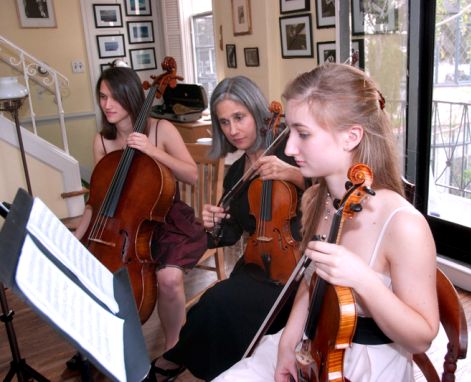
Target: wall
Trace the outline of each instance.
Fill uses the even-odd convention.
[[[218,79],[236,75],[244,75],[255,81],[261,88],[268,100],[279,100],[285,85],[298,74],[313,69],[317,64],[316,42],[321,41],[335,41],[335,28],[316,29],[316,0],[311,0],[310,10],[287,14],[280,14],[280,2],[272,0],[249,0],[251,8],[252,34],[234,36],[233,31],[231,0],[213,0],[213,6],[214,24],[218,73]],[[313,44],[313,57],[307,58],[298,58],[282,59],[279,26],[279,16],[297,15],[311,13]],[[260,60],[260,67],[246,67],[244,57],[244,51],[245,47],[258,47]],[[237,69],[227,68],[225,44],[236,44]],[[221,38],[220,28],[222,28],[222,38],[223,50],[219,45]]]
[[[80,0],[53,1],[57,28],[21,28],[18,19],[16,0],[2,0],[0,16],[1,34],[13,43],[30,54],[51,66],[69,79],[69,90],[63,97],[63,105],[65,113],[67,132],[70,148],[70,153],[85,167],[90,169],[93,164],[91,146],[90,142],[96,130],[96,123],[94,115],[93,93],[89,76],[88,64],[80,6]],[[57,130],[47,125],[38,125],[38,135],[52,142],[57,141]],[[85,65],[85,73],[73,73],[71,63],[75,60],[81,60]],[[50,114],[50,110],[46,107],[34,111],[40,117]],[[10,74],[4,65],[0,65],[0,76]],[[46,98],[53,98],[48,94],[34,94],[34,96]],[[66,120],[72,113],[76,117],[71,120]],[[33,91],[38,92],[40,88],[36,86]]]

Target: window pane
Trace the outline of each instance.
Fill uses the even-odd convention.
[[[196,81],[204,87],[207,93],[209,99],[217,81],[215,67],[215,59],[213,25],[212,14],[206,14],[204,15],[197,15],[193,17],[193,50],[195,62],[195,75]]]

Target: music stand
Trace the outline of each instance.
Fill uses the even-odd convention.
[[[7,382],[12,380],[16,373],[19,382],[26,382],[30,380],[34,380],[40,382],[50,382],[50,381],[28,365],[25,360],[21,357],[16,336],[12,321],[15,312],[9,309],[5,292],[5,288],[2,282],[0,280],[0,301],[2,314],[0,315],[0,319],[5,325],[11,351],[13,359],[10,363],[10,369],[3,382]],[[3,203],[0,203],[0,215],[5,219],[9,211],[9,210]]]
[[[3,283],[0,282],[0,299],[2,311],[2,315],[0,315],[0,321],[4,322],[6,329],[12,355],[13,359],[10,363],[10,369],[3,382],[11,381],[16,374],[19,382],[24,382],[32,380],[40,382],[48,382],[50,381],[28,365],[25,360],[21,357],[12,321],[15,311],[9,310]]]

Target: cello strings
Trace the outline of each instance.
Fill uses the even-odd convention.
[[[94,223],[89,235],[88,239],[97,239],[101,238],[109,218],[115,212],[110,210],[113,205],[117,205],[120,196],[117,191],[122,190],[126,178],[126,174],[129,170],[136,149],[126,147],[119,162],[118,166],[114,174],[107,192],[98,212]],[[152,86],[149,90],[148,95],[145,100],[144,105],[138,115],[135,125],[134,131],[142,133],[145,127],[144,121],[145,122],[156,92],[156,87]]]

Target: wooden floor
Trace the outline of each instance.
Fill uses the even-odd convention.
[[[65,378],[60,375],[64,370],[66,361],[76,352],[65,340],[43,321],[23,302],[9,290],[6,291],[9,308],[15,312],[13,324],[17,339],[21,356],[29,366],[51,381],[79,381],[79,377],[71,378]],[[152,360],[162,353],[163,343],[160,324],[156,311],[143,326],[143,330],[149,355]],[[10,368],[10,362],[12,358],[6,332],[5,325],[0,323],[0,379],[4,380]],[[186,290],[190,295],[196,288],[200,288],[214,279],[213,273],[199,270],[193,270],[186,277]],[[429,351],[429,355],[437,368],[441,368],[443,356],[446,349],[443,333],[440,333]],[[468,358],[458,362],[458,369],[456,374],[458,382],[466,382],[471,380],[471,349]],[[471,331],[471,293],[459,291],[468,320],[468,331]],[[236,251],[226,251],[226,268],[229,273],[237,256]],[[199,381],[187,371],[177,378],[177,382]],[[416,381],[424,380],[417,372]],[[97,376],[96,380],[106,380],[105,378]]]

